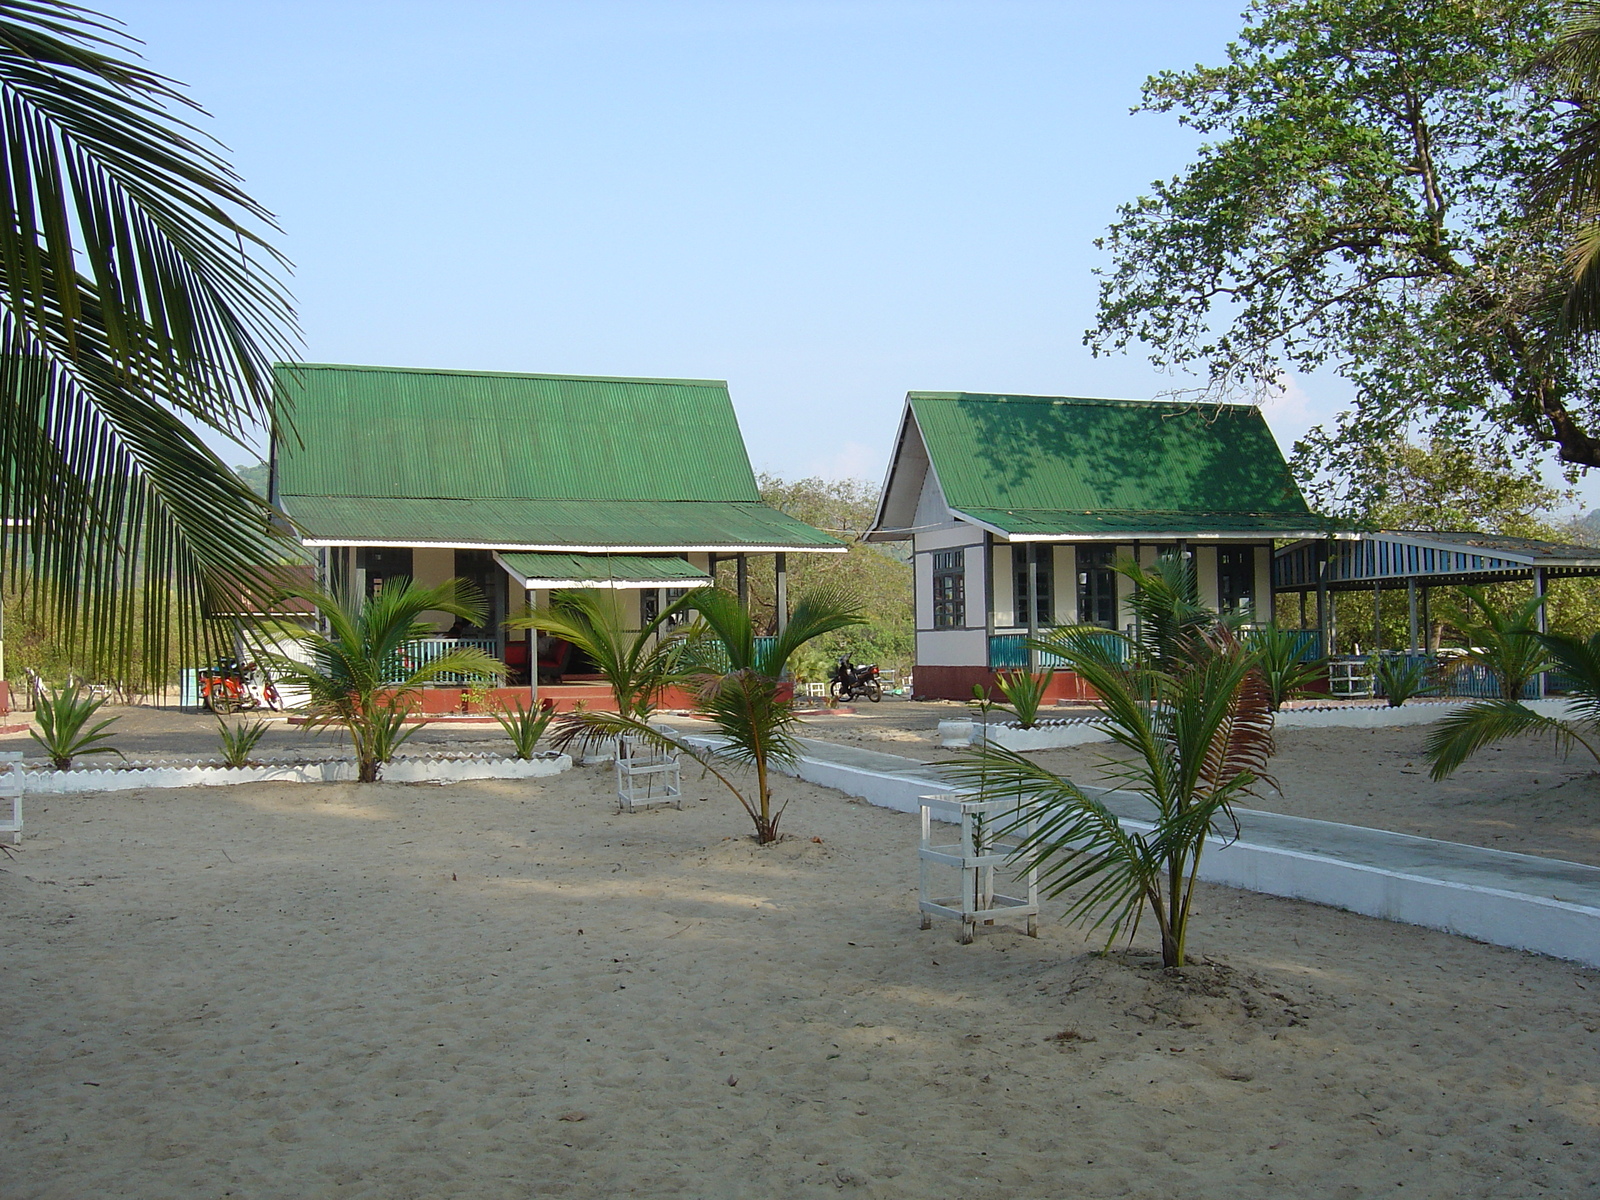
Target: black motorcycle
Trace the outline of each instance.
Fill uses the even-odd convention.
[[[883,692],[879,669],[876,665],[854,665],[846,654],[840,658],[829,677],[829,698],[834,703],[847,702],[863,696],[874,703],[882,699]]]

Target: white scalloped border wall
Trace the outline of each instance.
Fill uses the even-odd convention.
[[[354,781],[356,765],[350,760],[330,760],[319,762],[271,763],[241,768],[229,768],[209,763],[131,764],[111,769],[27,770],[25,790],[31,795],[64,794],[158,788],[221,786],[260,782],[307,783]],[[398,757],[383,767],[383,782],[455,782],[479,779],[527,779],[552,776],[571,769],[571,756],[559,753],[526,760],[487,755]]]

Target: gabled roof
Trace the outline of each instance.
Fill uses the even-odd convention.
[[[1310,536],[1327,523],[1310,512],[1259,410],[1253,406],[958,393],[909,392],[905,422],[875,531],[879,541],[898,535],[892,513],[904,519],[907,490],[920,487],[922,452],[951,513],[1012,538],[1248,535],[1266,537]],[[902,477],[901,462],[913,469]]]
[[[718,381],[609,378],[310,364],[281,364],[274,369],[277,389],[289,406],[294,432],[274,440],[273,499],[300,525],[308,544],[445,545],[509,548],[840,549],[826,534],[762,505],[725,383]]]

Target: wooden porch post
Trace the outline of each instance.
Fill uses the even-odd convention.
[[[1373,654],[1381,652],[1381,585],[1379,581],[1374,580],[1374,589]]]
[[[1418,605],[1418,592],[1416,576],[1411,576],[1407,581],[1409,633],[1409,640],[1408,651],[1412,654],[1417,653],[1418,647],[1419,616]]]
[[[739,553],[736,557],[736,581],[737,597],[741,607],[748,608],[749,599],[748,580],[748,569],[747,554]]]
[[[775,585],[776,633],[781,635],[786,629],[789,617],[787,587],[787,577],[786,554],[780,552],[775,555]]]

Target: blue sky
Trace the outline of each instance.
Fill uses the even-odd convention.
[[[1242,0],[1126,0],[1122,3],[901,0],[589,0],[583,3],[106,0],[157,69],[189,85],[255,196],[280,217],[310,361],[728,379],[755,467],[783,475],[881,478],[905,391],[915,389],[1148,397],[1174,385],[1135,353],[1094,360],[1081,342],[1096,300],[1094,242],[1122,203],[1183,166],[1195,142],[1168,117],[1129,114],[1149,73],[1217,60],[1238,27]],[[1339,408],[1349,391],[1337,378],[1298,382],[1266,411],[1283,445]]]

